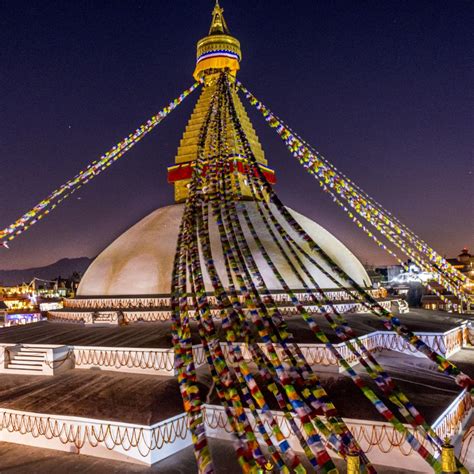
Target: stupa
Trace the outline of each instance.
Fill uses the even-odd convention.
[[[197,42],[197,59],[194,77],[203,82],[203,88],[180,142],[174,165],[168,168],[168,181],[173,185],[176,204],[158,209],[134,225],[100,253],[83,276],[75,299],[66,301],[66,311],[51,312],[49,316],[56,318],[103,323],[165,320],[168,316],[166,310],[170,305],[171,278],[180,224],[193,170],[197,161],[199,136],[217,86],[216,75],[221,71],[228,71],[233,79],[240,67],[242,55],[239,41],[230,34],[223,15],[223,9],[217,4],[214,10],[209,34]],[[293,210],[288,209],[292,216],[333,261],[360,286],[365,287],[388,309],[394,300],[388,297],[383,289],[370,289],[371,281],[362,264],[344,244],[319,224]],[[283,277],[303,301],[308,298],[300,283],[279,253],[279,249],[264,226],[246,177],[247,169],[246,157],[234,150],[229,157],[236,169],[235,179],[239,188],[236,198],[242,202],[250,216],[261,240]],[[244,107],[234,89],[233,97],[238,117],[259,167],[268,182],[274,184],[276,180],[274,171],[270,168],[261,145]],[[306,268],[321,288],[324,288],[342,312],[364,311],[364,307],[352,300],[313,264],[307,263]],[[258,262],[266,285],[279,301],[283,303],[290,300],[266,264],[253,238],[247,235],[254,259]],[[209,230],[219,276],[227,283],[222,254],[219,249],[219,235],[215,225]],[[230,124],[227,135],[229,149],[235,148],[235,129]],[[208,275],[205,275],[206,290],[212,290]],[[332,270],[327,271],[339,282],[338,276]],[[286,223],[282,223],[286,230],[290,231]],[[287,311],[292,311],[289,304]]]
[[[384,330],[378,316],[346,285],[345,275],[381,309],[407,309],[400,300],[388,297],[383,289],[374,289],[361,263],[344,244],[315,222],[281,205],[272,193],[275,177],[235,88],[235,80],[242,56],[239,41],[231,35],[217,1],[209,34],[198,42],[195,78],[202,82],[202,91],[180,143],[174,165],[168,168],[168,180],[174,187],[176,204],[160,208],[131,227],[96,258],[83,278],[76,298],[65,301],[65,309],[49,312],[47,320],[25,326],[0,329],[0,432],[2,441],[74,453],[74,467],[127,471],[123,461],[156,466],[157,472],[237,472],[253,463],[245,472],[278,472],[272,461],[299,469],[280,472],[329,472],[359,472],[357,463],[409,472],[439,472],[440,439],[450,438],[461,461],[471,463],[474,432],[468,430],[473,411],[471,394],[447,376],[437,373],[435,364],[393,330]],[[413,340],[422,339],[424,344],[471,372],[474,368],[469,323],[465,319],[417,309],[404,316]],[[240,332],[231,343],[227,337],[230,308],[221,304],[225,292],[236,307],[243,306]],[[254,329],[264,332],[258,316],[269,308],[265,321],[280,338],[257,343]],[[288,260],[276,231],[289,243],[298,241],[297,227],[306,238]],[[208,205],[214,211],[222,208],[222,220],[204,211],[193,220],[192,212]],[[320,329],[321,343],[307,322],[314,314]],[[217,453],[214,471],[204,453],[208,446]],[[268,384],[274,360],[282,359],[274,372],[284,378]],[[310,243],[320,251],[311,259],[302,257]],[[345,322],[335,328],[326,316],[345,316]],[[232,246],[240,246],[242,261],[235,261]],[[271,400],[262,410],[255,409],[254,401]],[[313,408],[306,414],[302,407],[310,400]],[[393,379],[374,362],[373,353]],[[391,392],[396,380],[404,391]],[[108,459],[90,462],[89,455]],[[375,372],[365,373],[369,360]],[[239,266],[248,268],[239,276]],[[350,447],[359,447],[354,457]]]

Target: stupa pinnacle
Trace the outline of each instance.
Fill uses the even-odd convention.
[[[218,2],[213,11],[209,35],[197,42],[197,66],[202,84],[202,90],[179,144],[174,165],[168,168],[168,181],[174,185],[175,201],[179,204],[159,209],[135,225],[108,247],[92,264],[82,279],[78,294],[82,296],[100,295],[153,294],[170,294],[173,260],[184,204],[189,194],[194,169],[199,160],[207,162],[220,158],[228,160],[234,201],[249,201],[246,206],[256,223],[257,228],[264,228],[255,203],[261,198],[251,187],[255,177],[251,174],[256,170],[249,162],[248,153],[244,150],[234,121],[227,121],[224,143],[220,151],[211,150],[209,139],[204,147],[199,147],[201,131],[206,128],[206,119],[214,97],[218,94],[217,85],[220,72],[227,71],[230,84],[230,92],[239,124],[249,144],[258,166],[270,184],[275,184],[275,173],[268,168],[263,149],[232,81],[239,67],[240,47],[238,40],[229,35],[229,29],[223,17],[223,11]],[[362,265],[345,246],[315,222],[298,215],[303,225],[318,243],[323,248],[362,286],[370,285],[370,280]],[[259,238],[268,245],[270,255],[278,255],[279,249],[271,241],[270,235],[263,233]],[[322,287],[330,287],[332,282],[314,267],[309,271],[316,276]],[[300,283],[292,277],[289,267],[283,265],[280,270],[295,288],[300,288]],[[221,274],[226,273],[223,255],[215,257]],[[272,289],[280,288],[279,284],[269,271],[267,281]],[[212,229],[212,237],[219,246],[220,238],[216,229]],[[225,49],[228,45],[235,46],[236,58],[231,58],[231,49]],[[212,290],[211,283],[207,282],[208,289]],[[205,165],[202,173],[206,173]]]
[[[216,90],[216,81],[219,74],[223,71],[229,72],[229,78],[235,78],[236,74],[240,67],[241,56],[240,42],[229,33],[229,29],[223,15],[223,9],[217,1],[213,10],[209,35],[199,40],[197,44],[197,59],[194,77],[203,82],[203,89],[180,142],[174,166],[168,168],[168,182],[175,184],[175,202],[184,202],[188,195],[188,186],[197,157],[199,134],[210,106],[211,99]],[[268,168],[264,153],[255,131],[243,106],[235,90],[233,90],[234,100],[239,118],[257,161],[263,173],[271,184],[275,183],[274,171]],[[235,139],[236,133],[231,124],[227,133],[229,154],[228,159],[232,161],[232,166],[238,169],[239,188],[238,199],[251,199],[251,193],[245,176],[248,170],[246,159],[239,149]]]
[[[215,6],[212,14],[213,16],[211,26],[209,31],[209,35],[214,34],[218,34],[222,33],[225,34],[229,34],[229,30],[223,16],[224,9],[220,7],[218,0],[216,0]]]
[[[196,80],[210,79],[213,73],[219,72],[223,70],[228,70],[234,78],[239,68],[239,64],[242,58],[240,43],[237,39],[230,35],[229,29],[223,15],[224,10],[217,1],[212,13],[212,19],[209,31],[209,35],[199,40],[197,44],[197,56],[196,67],[193,75]]]

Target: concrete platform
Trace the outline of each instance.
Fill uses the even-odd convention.
[[[474,347],[465,347],[459,351],[449,358],[452,362],[456,364],[461,370],[468,374],[472,377],[474,377]]]
[[[53,377],[2,374],[0,389],[0,408],[41,414],[47,416],[83,417],[88,419],[147,426],[162,422],[184,412],[176,378],[156,375],[125,373],[121,371],[73,369]],[[170,346],[170,326],[167,322],[151,324],[143,323],[122,327],[86,327],[80,324],[42,322],[33,325],[0,329],[0,342],[9,343],[57,344],[120,348],[161,348]],[[435,366],[427,359],[384,350],[375,354],[377,359],[431,424],[438,418],[460,393],[460,388],[449,378],[437,372]],[[342,374],[318,370],[321,381],[339,412],[345,418],[374,424],[385,421],[349,378]],[[192,448],[187,448],[160,462],[151,469],[133,465],[92,459],[85,455],[73,457],[86,472],[104,472],[102,462],[107,462],[107,472],[157,472],[186,473],[196,472]],[[443,332],[457,326],[465,319],[454,315],[417,310],[401,316],[402,321],[414,331]],[[347,317],[359,336],[384,328],[376,317],[364,314],[352,314]],[[316,342],[304,323],[299,317],[290,317],[288,323],[298,342]],[[203,401],[216,406],[218,402],[214,392],[208,393],[211,382],[207,367],[201,367],[198,372]],[[233,472],[234,454],[229,443],[217,444],[216,460],[225,462],[220,472]],[[474,376],[473,349],[465,348],[452,357],[467,374]],[[58,454],[58,465],[64,466],[61,472],[68,470],[70,455],[53,452],[44,458],[45,470],[32,471],[27,467],[28,472],[55,472],[54,461],[47,461]],[[364,371],[356,366],[362,377],[370,382]],[[380,470],[380,472],[411,472],[400,470]],[[20,447],[29,453],[36,448]],[[277,409],[276,404],[270,402],[271,408]],[[328,327],[323,319],[320,326]],[[178,447],[170,446],[174,453]],[[236,472],[241,472],[235,462]],[[0,455],[4,445],[0,443]]]
[[[76,370],[65,372],[54,377],[17,375],[2,375],[0,389],[0,407],[37,413],[72,416],[148,425],[162,421],[184,412],[176,378],[106,371],[84,370]],[[451,379],[436,372],[434,366],[427,361],[396,353],[380,353],[378,359],[425,416],[431,424],[457,396],[460,390]],[[339,412],[346,418],[385,421],[349,378],[343,375],[318,372],[322,383]],[[213,404],[219,405],[219,401],[214,392],[207,393],[211,383],[207,368],[203,367],[199,371],[199,377],[203,399]],[[267,398],[272,409],[279,409],[270,394]],[[362,376],[371,385],[367,376],[359,369]]]
[[[143,323],[137,323],[122,327],[113,326],[105,327],[86,326],[78,323],[64,323],[43,321],[35,324],[5,328],[0,328],[0,343],[59,344],[70,345],[120,347],[153,348],[164,348],[171,347],[171,322]],[[403,324],[413,331],[438,332],[444,332],[457,326],[467,318],[448,313],[416,309],[399,316]],[[345,316],[349,324],[358,336],[385,329],[382,323],[376,316],[368,314],[349,314]],[[286,319],[290,329],[299,343],[313,343],[318,342],[315,338],[302,318],[293,316]],[[322,316],[317,318],[319,324],[333,342],[339,341]],[[200,344],[196,324],[192,322],[193,334],[193,343]]]
[[[72,370],[53,377],[2,374],[0,388],[0,407],[38,413],[82,417],[146,425],[150,425],[169,418],[183,412],[183,406],[176,378],[151,375],[122,374],[117,372],[86,370]]]

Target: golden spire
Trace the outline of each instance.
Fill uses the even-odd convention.
[[[217,0],[212,13],[212,20],[208,35],[197,42],[197,57],[196,68],[193,75],[197,80],[203,79],[206,84],[208,76],[220,71],[227,70],[233,76],[235,76],[240,67],[241,53],[239,40],[231,36],[223,15],[224,10]]]
[[[240,66],[241,53],[239,41],[231,35],[223,16],[223,10],[217,0],[212,13],[212,20],[209,34],[197,42],[197,58],[194,76],[197,80],[203,80],[202,91],[180,142],[175,160],[175,165],[168,168],[168,182],[174,185],[176,202],[184,202],[188,196],[188,186],[191,181],[194,167],[198,158],[200,136],[200,132],[206,119],[217,84],[214,79],[224,70],[229,74],[229,79],[235,78]],[[238,153],[237,133],[234,125],[228,123],[228,146],[232,153],[229,158],[236,169],[236,173],[232,175],[232,188],[236,190],[235,199],[254,199],[253,194],[246,177],[248,172],[247,159]],[[238,96],[236,90],[232,88],[233,99],[237,116],[261,170],[271,184],[275,183],[274,171],[268,168],[263,150],[245,109]]]
[[[228,34],[230,33],[223,15],[224,10],[219,4],[218,0],[216,0],[215,6],[212,13],[212,19],[211,26],[209,31],[209,35],[216,34]]]

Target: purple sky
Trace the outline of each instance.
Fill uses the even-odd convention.
[[[242,45],[243,61],[239,79],[260,99],[338,167],[442,254],[456,255],[463,246],[474,247],[473,156],[472,152],[473,106],[472,31],[474,9],[471,1],[299,1],[295,3],[270,1],[222,0],[228,25]],[[192,83],[196,41],[207,33],[213,1],[143,0],[59,2],[59,1],[3,2],[0,18],[0,90],[2,98],[0,109],[0,225],[2,229],[151,116]],[[23,268],[47,264],[63,257],[94,256],[122,232],[153,209],[172,203],[172,188],[166,182],[166,167],[173,163],[177,145],[198,95],[194,95],[127,155],[43,221],[12,243],[9,251],[0,250],[0,269]],[[320,190],[315,180],[292,159],[279,139],[252,110],[248,110],[270,163],[277,171],[279,195],[287,205],[318,221],[345,243],[366,263],[388,263],[392,260],[379,251]]]

